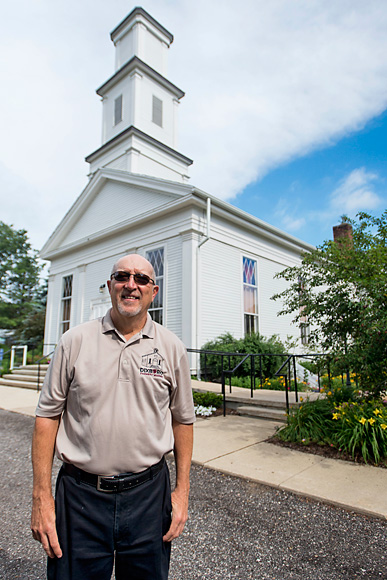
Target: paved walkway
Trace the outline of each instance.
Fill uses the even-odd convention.
[[[281,424],[273,421],[231,415],[197,420],[195,427],[195,437],[193,462],[226,473],[242,477],[260,483],[332,504],[354,511],[387,519],[387,469],[357,464],[340,460],[329,459],[273,445],[265,442]],[[0,408],[28,415],[33,415],[38,398],[37,391],[0,386]],[[266,392],[265,397],[271,396]]]

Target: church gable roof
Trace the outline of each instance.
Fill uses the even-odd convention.
[[[122,222],[126,219],[153,212],[157,208],[164,206],[186,195],[191,188],[171,182],[149,177],[132,174],[124,171],[108,169],[101,169],[95,174],[42,249],[40,253],[43,258],[50,259],[51,254],[62,248],[69,247],[95,236],[100,232],[116,228],[118,223]]]

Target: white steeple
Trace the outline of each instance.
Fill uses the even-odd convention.
[[[102,146],[86,158],[90,165],[91,175],[100,167],[108,167],[181,182],[188,181],[188,168],[192,161],[177,151],[177,109],[184,92],[166,79],[168,50],[173,40],[173,36],[144,10],[137,7],[112,31],[111,37],[116,49],[116,72],[96,92],[102,97],[103,109]]]

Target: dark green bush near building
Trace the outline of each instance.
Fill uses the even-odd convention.
[[[223,356],[223,361],[224,369],[226,370],[235,368],[241,361],[244,355],[250,353],[264,355],[261,357],[262,365],[262,376],[265,378],[273,377],[275,373],[284,361],[286,352],[284,346],[280,341],[277,336],[273,336],[267,339],[256,333],[247,336],[243,339],[235,339],[230,333],[226,333],[218,338],[203,345],[202,350],[214,351],[218,353],[239,353],[239,355],[229,356]],[[200,359],[202,376],[206,374],[209,380],[220,380],[222,371],[222,356],[219,354],[201,354]],[[249,358],[234,373],[233,377],[249,377],[251,373],[251,358]],[[255,357],[255,374],[259,377],[260,369],[259,357]]]
[[[193,397],[194,405],[201,405],[204,407],[211,407],[221,408],[223,401],[222,396],[215,393],[209,392],[199,392],[193,391]]]

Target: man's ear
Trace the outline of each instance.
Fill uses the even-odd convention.
[[[111,280],[107,280],[107,285],[109,292],[110,294],[111,292]]]
[[[152,297],[152,302],[153,302],[159,290],[159,286],[155,285],[154,285]]]

